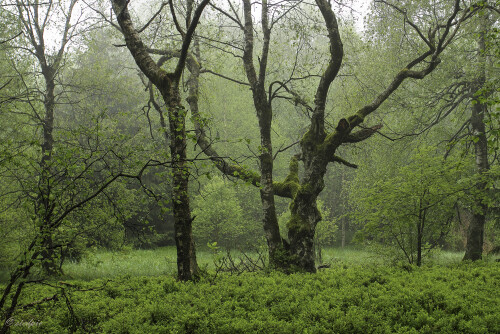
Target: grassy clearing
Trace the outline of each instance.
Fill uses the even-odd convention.
[[[128,249],[116,251],[97,250],[88,254],[79,262],[67,261],[62,268],[65,274],[64,279],[91,280],[102,278],[113,278],[123,276],[159,276],[164,275],[171,276],[176,274],[176,250],[174,246],[148,250],[136,250]],[[372,264],[383,265],[386,260],[371,251],[350,247],[343,248],[324,248],[322,252],[322,263],[334,265],[340,263],[351,265],[357,265]],[[431,258],[426,259],[425,264],[438,265],[446,265],[460,263],[464,252],[452,252],[440,251],[433,254]],[[198,265],[209,270],[214,270],[214,259],[216,255],[211,251],[200,249],[197,253]],[[9,270],[0,270],[0,282],[6,282],[9,277]],[[242,254],[234,250],[231,255],[236,259]],[[486,261],[493,261],[500,256],[486,257]],[[220,250],[218,255],[224,255],[224,251]],[[249,256],[256,255],[249,251]]]
[[[172,246],[159,248],[152,250],[125,250],[112,252],[103,250],[88,254],[79,262],[68,262],[63,266],[63,270],[68,279],[91,280],[101,278],[111,278],[123,276],[148,276],[175,275],[176,271],[176,248]],[[214,258],[217,256],[211,251],[197,251],[197,260],[200,267],[210,270],[214,269]],[[230,252],[236,258],[242,254],[238,251]],[[224,255],[224,252],[220,250],[219,255]]]
[[[102,250],[90,253],[79,262],[67,262],[62,269],[69,279],[90,280],[101,278],[111,278],[123,276],[147,276],[176,275],[176,247],[164,247],[152,250],[124,250],[115,252]],[[356,265],[372,264],[383,265],[385,260],[378,255],[367,250],[349,247],[345,248],[324,248],[322,252],[323,262],[333,265],[337,263]],[[456,252],[438,251],[424,263],[446,265],[460,263],[464,252]],[[210,270],[214,270],[214,259],[217,255],[210,251],[204,250],[196,252],[199,266]],[[237,251],[231,251],[232,256],[236,259],[242,254]],[[220,250],[218,255],[224,255],[224,251]],[[253,252],[248,252],[250,256],[256,256]],[[491,261],[495,259],[486,258]]]
[[[341,262],[355,265],[359,265],[369,263],[374,263],[378,264],[382,263],[381,258],[372,252],[365,250],[349,247],[344,248],[324,248],[322,251],[322,257],[323,263],[333,264],[339,262]]]
[[[176,252],[175,247],[164,247],[153,250],[126,250],[113,252],[109,251],[97,251],[84,257],[81,262],[69,262],[64,265],[63,270],[67,277],[72,279],[87,280],[102,278],[111,278],[123,276],[149,276],[172,275],[176,274]],[[376,255],[367,251],[351,248],[340,249],[332,248],[325,248],[323,251],[323,263],[328,263],[333,264],[339,262],[355,265],[359,265],[369,263],[382,263],[381,259]],[[200,267],[204,267],[210,270],[214,270],[214,258],[217,256],[212,251],[197,251],[197,258]],[[231,254],[236,259],[242,254],[237,251],[232,251]],[[223,256],[225,254],[222,249],[217,255]],[[249,252],[249,256],[255,256],[255,253]]]
[[[151,250],[133,250],[111,251],[99,250],[94,253],[90,253],[79,262],[67,262],[63,267],[64,273],[70,278],[84,280],[89,280],[101,278],[110,278],[129,275],[132,276],[153,276],[174,274],[176,269],[176,252],[175,247],[167,247]]]

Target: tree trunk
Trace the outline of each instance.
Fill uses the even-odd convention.
[[[315,145],[313,141],[309,141],[311,136],[306,134],[301,142],[302,150],[302,155],[305,171],[299,187],[293,199],[290,207],[291,217],[287,226],[289,231],[288,235],[290,242],[290,252],[292,263],[301,269],[310,272],[316,272],[315,263],[314,238],[316,225],[322,218],[317,206],[317,197],[324,188],[324,176],[326,172],[326,167],[328,163],[323,157],[324,152],[316,148],[320,145]],[[320,134],[318,142],[322,142],[324,136]]]
[[[419,266],[420,268],[422,261],[422,238],[423,240],[422,225],[420,219],[419,222],[417,225],[417,266]]]
[[[38,199],[35,205],[35,212],[40,222],[40,231],[42,238],[42,268],[45,275],[50,276],[61,274],[60,266],[58,265],[52,237],[51,219],[53,207],[53,199],[51,199],[51,164],[54,140],[53,136],[54,122],[55,96],[55,78],[54,80],[55,71],[52,67],[47,66],[42,62],[42,73],[44,77],[46,88],[44,99],[45,116],[42,124],[43,138],[43,142],[41,146],[40,174]]]
[[[478,194],[469,227],[467,237],[466,251],[463,259],[475,261],[482,258],[484,232],[484,227],[486,220],[487,205],[483,201],[482,196],[487,190],[487,186],[486,182],[480,182],[477,186]],[[482,103],[480,98],[474,97],[472,104],[471,130],[473,135],[477,140],[474,140],[475,161],[477,173],[481,176],[489,170],[488,153],[488,148],[484,118],[486,109],[486,105]],[[486,62],[485,55],[485,35],[487,28],[488,17],[486,14],[485,17],[481,18],[477,57],[478,59],[479,75],[474,89],[476,94],[483,87],[486,80],[485,69]]]
[[[487,191],[487,184],[484,182],[480,182],[477,186],[479,193],[478,199],[476,201],[476,206],[473,211],[468,230],[467,237],[466,251],[464,256],[464,260],[473,260],[471,261],[481,260],[482,256],[484,233],[484,227],[486,220],[487,205],[483,202],[481,194]],[[477,103],[473,105],[472,116],[472,120],[471,124],[473,133],[479,140],[474,143],[476,162],[476,166],[477,172],[481,175],[489,170],[489,166],[487,154],[488,152],[484,121],[484,110],[485,106],[477,101]]]
[[[172,87],[166,88],[161,92],[163,98],[167,104],[170,133],[171,135],[170,148],[173,172],[172,189],[172,201],[173,207],[175,239],[177,251],[177,259],[178,277],[182,280],[192,280],[197,276],[198,272],[194,240],[192,233],[192,220],[190,206],[190,200],[188,192],[189,184],[189,167],[187,161],[186,144],[186,132],[185,125],[186,111],[180,102],[179,82],[172,82]]]
[[[290,242],[290,259],[293,265],[308,272],[316,272],[315,263],[314,238],[316,225],[321,219],[321,215],[316,205],[317,196],[310,188],[308,184],[302,184],[297,194],[293,200],[291,206],[291,218],[287,224],[288,230],[288,235]]]
[[[182,280],[190,280],[197,277],[198,269],[194,241],[192,233],[192,221],[188,191],[189,175],[189,168],[186,157],[186,136],[185,123],[186,111],[180,102],[180,96],[179,83],[188,59],[188,51],[201,15],[209,0],[203,0],[192,13],[193,2],[188,2],[188,11],[186,19],[186,32],[176,25],[176,27],[182,37],[182,47],[180,52],[167,52],[162,55],[175,56],[179,58],[174,72],[169,73],[162,69],[158,63],[151,57],[149,49],[145,46],[138,32],[134,27],[127,7],[129,2],[125,0],[112,0],[112,6],[127,46],[139,68],[160,92],[168,110],[168,117],[171,137],[170,144],[171,161],[173,170],[173,187],[172,196],[174,216],[174,225],[177,254],[178,278]],[[172,11],[172,16],[176,15]]]
[[[266,97],[264,96],[254,98],[254,102],[258,113],[261,142],[261,153],[259,157],[261,174],[261,181],[260,194],[263,212],[263,226],[268,248],[270,265],[273,267],[284,267],[286,261],[280,251],[283,247],[279,230],[279,226],[276,214],[273,183],[273,161],[272,150],[271,131],[272,111],[271,107],[267,102],[260,100]]]
[[[253,62],[254,34],[251,2],[248,0],[243,0],[244,16],[244,37],[245,45],[243,59],[245,72],[252,91],[254,105],[258,118],[261,142],[261,151],[259,157],[261,175],[260,182],[260,194],[263,212],[263,226],[268,246],[270,266],[275,267],[286,267],[288,262],[286,254],[282,254],[283,244],[281,239],[275,206],[273,179],[273,164],[271,127],[273,112],[271,103],[268,99],[265,86],[268,55],[269,51],[270,35],[271,31],[269,26],[268,17],[268,6],[266,0],[262,1],[262,22],[263,40],[261,57],[259,60],[260,65],[258,75]]]

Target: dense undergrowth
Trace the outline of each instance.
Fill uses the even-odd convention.
[[[53,282],[52,285],[64,288],[64,295],[61,289],[40,284],[28,285],[22,297],[21,305],[29,305],[18,310],[10,321],[12,333],[228,333],[500,333],[500,264],[481,262],[424,267],[394,267],[370,265],[348,265],[338,262],[330,268],[316,274],[250,273],[230,276],[220,275],[215,278],[208,275],[197,283],[181,283],[170,276],[124,277],[107,280]],[[40,303],[28,304],[50,298],[57,294],[56,298]]]

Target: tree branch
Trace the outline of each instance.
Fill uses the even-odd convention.
[[[189,47],[194,33],[199,22],[200,17],[205,7],[209,2],[211,0],[203,0],[200,4],[196,9],[193,15],[193,17],[185,35],[183,38],[183,42],[179,59],[175,70],[172,76],[176,79],[180,78],[181,74],[184,69]]]
[[[348,143],[354,143],[363,141],[369,138],[381,128],[382,128],[382,124],[378,124],[370,128],[365,128],[361,130],[354,133],[352,133],[346,136],[343,140],[343,142]]]
[[[356,164],[350,163],[342,158],[339,157],[335,155],[333,155],[330,160],[332,162],[336,162],[347,166],[353,168],[358,168],[358,166]]]
[[[112,6],[124,37],[126,44],[132,55],[136,63],[143,73],[157,86],[161,86],[170,81],[167,72],[161,69],[151,57],[148,52],[138,33],[137,32],[134,27],[127,6],[129,1],[125,0],[112,0]]]

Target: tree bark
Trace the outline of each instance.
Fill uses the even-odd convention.
[[[345,248],[346,234],[346,225],[345,218],[342,218],[341,223],[341,248],[343,249]]]
[[[54,140],[53,133],[54,125],[55,91],[54,68],[42,64],[42,73],[44,77],[46,86],[46,90],[44,99],[45,115],[42,125],[43,138],[42,149],[42,155],[40,163],[40,176],[39,187],[40,191],[36,205],[35,211],[41,224],[40,231],[42,238],[43,249],[41,253],[42,257],[42,268],[45,274],[49,276],[54,276],[61,273],[57,264],[57,260],[54,248],[52,234],[52,229],[50,228],[53,206],[51,198],[51,169],[50,165],[52,156]]]

